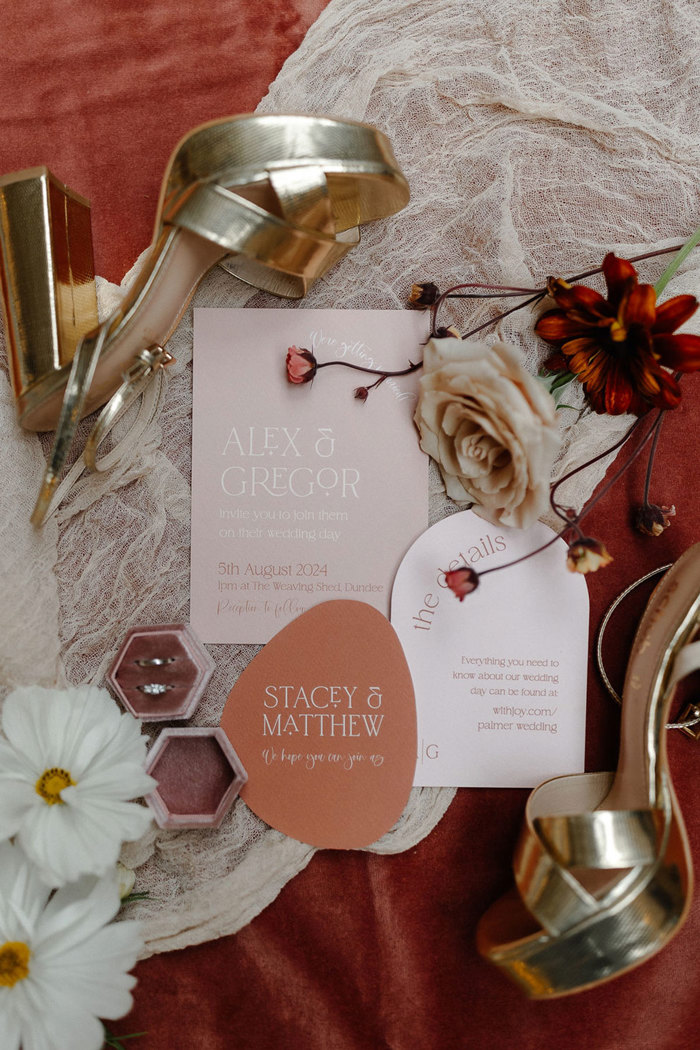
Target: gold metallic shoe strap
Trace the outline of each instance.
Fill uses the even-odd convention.
[[[185,228],[227,249],[232,255],[221,265],[246,282],[284,296],[298,298],[360,239],[356,229],[350,236],[342,235],[366,221],[393,214],[408,202],[409,190],[386,137],[369,125],[326,117],[253,115],[212,122],[189,136],[178,146],[172,158],[162,200],[162,222]]]
[[[609,810],[597,810],[590,813],[579,813],[570,815],[538,818],[534,821],[534,829],[557,863],[566,868],[585,868],[620,869],[653,862],[657,853],[662,816],[658,811],[646,810],[631,811]]]
[[[137,444],[142,432],[151,420],[159,403],[163,370],[175,361],[172,354],[160,346],[152,346],[140,352],[129,370],[124,373],[121,385],[103,409],[87,440],[83,453],[85,465],[89,471],[103,472],[109,469],[126,454],[127,449]],[[146,389],[155,380],[159,381],[155,385],[153,411],[150,418],[137,421],[117,450],[113,450],[99,462],[96,457],[98,447],[124,413]]]
[[[268,178],[285,218],[299,225],[312,228],[323,233],[335,235],[336,227],[327,180],[323,168],[315,163],[304,166],[295,166],[284,169],[268,170]]]
[[[205,239],[218,244],[234,255],[242,255],[260,265],[256,286],[278,292],[278,273],[289,275],[303,280],[303,291],[346,253],[352,245],[338,240],[333,236],[308,227],[300,226],[272,214],[219,185],[208,184],[199,187],[182,202],[163,216],[168,223],[187,229]]]
[[[74,487],[85,470],[101,473],[110,470],[131,458],[145,431],[157,414],[163,393],[164,368],[175,359],[161,347],[152,347],[141,353],[123,378],[123,383],[103,409],[88,438],[82,457],[75,462],[61,481],[52,491],[45,510],[46,517],[51,516],[63,502]],[[141,400],[138,412],[126,435],[101,459],[97,460],[97,450],[119,419],[140,396]]]
[[[86,396],[91,384],[100,354],[106,339],[108,327],[106,321],[96,331],[84,337],[78,345],[72,364],[64,395],[49,466],[45,474],[41,490],[31,517],[32,524],[40,527],[49,512],[49,508],[57,505],[54,496],[59,484],[59,474],[72,443],[76,427],[81,416]]]
[[[394,214],[409,202],[409,190],[387,137],[372,126],[351,120],[309,115],[249,114],[211,122],[188,134],[177,146],[172,156],[162,197],[164,207],[173,195],[178,196],[196,183],[214,182],[229,188],[268,183],[272,172],[316,166],[322,169],[329,181],[336,233],[364,222]]]
[[[613,774],[597,773],[562,777],[547,782],[530,795],[525,822],[514,860],[515,879],[522,901],[549,933],[561,933],[594,914],[617,893],[623,892],[626,880],[614,880],[603,896],[595,895],[577,878],[575,869],[607,871],[629,869],[636,874],[657,860],[668,816],[657,810],[628,811],[597,809],[612,785]]]

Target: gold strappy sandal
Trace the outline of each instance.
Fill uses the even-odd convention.
[[[600,773],[560,777],[544,783],[531,794],[514,863],[517,890],[495,903],[483,917],[476,933],[478,950],[534,998],[550,998],[578,992],[615,977],[643,963],[667,944],[686,919],[692,893],[692,865],[684,825],[670,780],[665,748],[665,722],[677,681],[700,667],[700,641],[693,641],[700,626],[700,544],[690,548],[668,572],[653,592],[634,641],[624,685],[619,763],[616,774]]]
[[[32,521],[39,525],[46,516],[79,419],[112,399],[84,452],[86,464],[94,470],[96,448],[109,426],[170,358],[164,349],[203,275],[217,262],[242,281],[284,297],[298,298],[360,239],[356,226],[395,213],[408,203],[409,191],[386,137],[371,126],[351,121],[311,116],[251,115],[218,120],[195,129],[179,143],[165,172],[150,258],[124,303],[98,327],[88,204],[55,179],[45,167],[0,178],[0,257],[13,386],[21,424],[32,431],[56,430],[55,443]]]

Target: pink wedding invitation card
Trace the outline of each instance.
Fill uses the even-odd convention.
[[[426,315],[409,311],[356,311],[289,309],[205,309],[195,309],[193,416],[191,598],[191,624],[203,642],[264,643],[306,609],[333,598],[360,599],[387,615],[394,574],[407,550],[428,524],[428,460],[419,448],[413,421],[418,378],[416,374],[386,380],[362,402],[353,393],[376,377],[338,366],[320,368],[312,382],[294,385],[287,380],[286,355],[290,345],[306,348],[322,363],[332,361],[397,371],[419,358],[427,332]]]

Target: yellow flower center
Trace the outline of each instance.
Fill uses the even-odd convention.
[[[12,987],[29,976],[29,961],[31,953],[29,947],[24,942],[7,942],[0,946],[0,987]]]
[[[74,786],[76,782],[72,778],[68,771],[55,767],[53,767],[45,770],[36,783],[36,791],[44,800],[49,805],[64,804],[60,796],[60,792],[67,787]]]
[[[615,342],[623,342],[627,337],[627,330],[624,324],[616,320],[613,320],[610,325],[610,337]]]

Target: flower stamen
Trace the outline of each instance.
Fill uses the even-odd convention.
[[[57,767],[53,767],[45,770],[36,783],[35,787],[36,791],[48,805],[64,804],[64,800],[60,797],[62,790],[70,786],[75,786],[75,782],[68,771]]]
[[[624,342],[627,338],[628,334],[627,327],[618,320],[613,320],[610,325],[610,336],[613,342]]]
[[[0,987],[12,987],[20,981],[26,979],[29,975],[29,961],[31,952],[27,944],[23,942],[5,942],[0,948]]]

